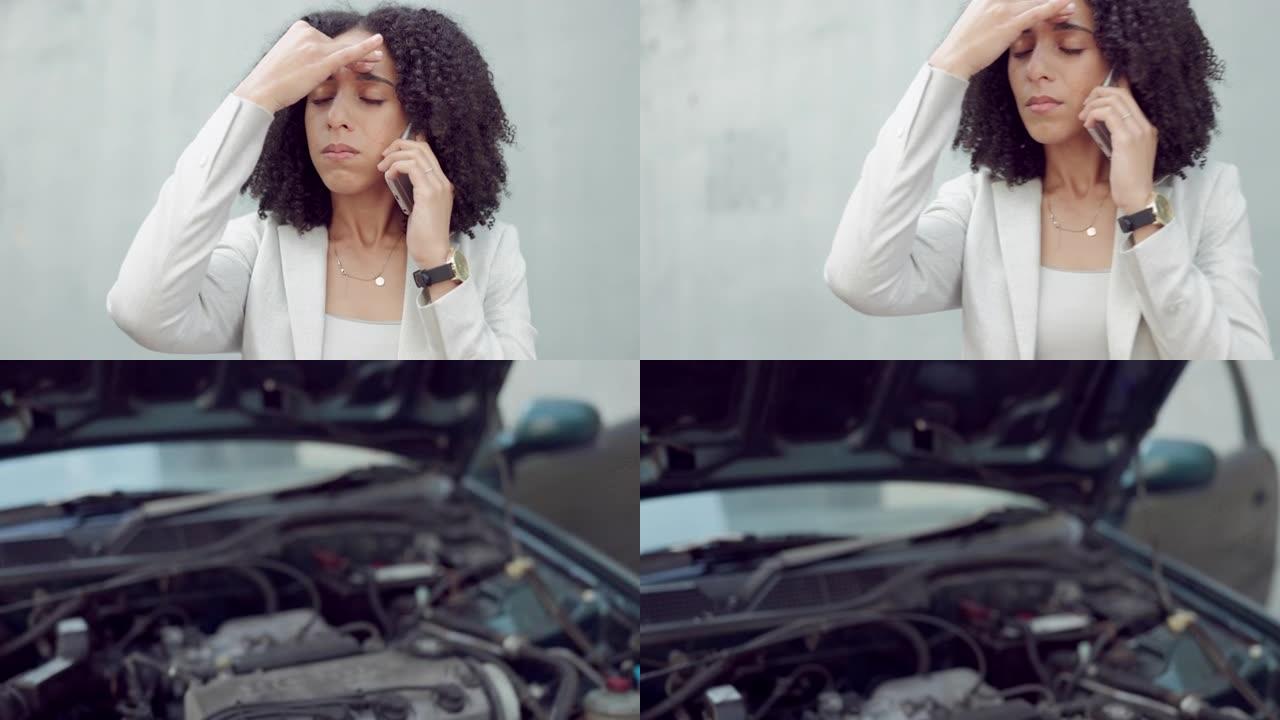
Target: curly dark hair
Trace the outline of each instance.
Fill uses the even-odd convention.
[[[357,27],[384,36],[384,48],[400,74],[396,92],[412,127],[424,133],[454,189],[450,232],[472,233],[476,225],[491,227],[502,197],[506,194],[507,170],[502,145],[514,143],[515,133],[500,102],[490,69],[475,44],[452,19],[435,10],[383,4],[364,16],[348,10],[332,10],[305,15],[302,19],[331,38]],[[241,190],[260,200],[258,216],[265,220],[268,213],[303,232],[332,221],[332,198],[309,157],[304,120],[306,97],[276,114],[255,169]]]
[[[1175,174],[1185,180],[1185,168],[1205,165],[1207,151],[1216,126],[1217,101],[1209,83],[1222,80],[1224,68],[1204,34],[1187,0],[1087,0],[1095,18],[1094,38],[1107,63],[1129,79],[1134,98],[1160,134],[1153,179]],[[959,128],[952,147],[969,151],[974,172],[985,166],[995,178],[1016,186],[1043,176],[1045,169],[1044,147],[1031,137],[1019,115],[1007,72],[1009,50],[1000,59],[973,77],[965,97]]]

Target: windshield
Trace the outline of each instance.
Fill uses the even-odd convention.
[[[0,508],[59,501],[86,494],[103,494],[116,491],[199,490],[214,491],[262,488],[299,482],[367,465],[404,464],[405,459],[397,455],[361,447],[310,441],[205,440],[184,442],[142,443],[74,449],[0,461]]]
[[[718,536],[749,533],[758,535],[809,534],[851,535],[868,538],[893,534],[923,532],[1002,507],[1045,507],[1034,498],[989,488],[938,483],[891,481],[885,482],[821,483],[699,492],[644,500],[640,508],[640,549],[642,554],[677,544],[694,543]]]

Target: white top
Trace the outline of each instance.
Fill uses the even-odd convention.
[[[1082,359],[1109,359],[1107,328],[1107,300],[1111,271],[1066,271],[1042,266],[1040,270],[1040,292],[1036,344],[1036,359],[1057,360]]]
[[[239,352],[247,359],[319,359],[323,350],[329,229],[322,223],[303,233],[273,215],[262,219],[253,211],[232,218],[233,207],[260,157],[273,116],[263,108],[230,93],[179,158],[170,177],[162,184],[155,204],[135,236],[107,298],[107,311],[118,325],[144,347],[160,352],[201,354]],[[435,301],[427,303],[411,278],[416,264],[405,263],[398,359],[513,359],[534,357],[536,333],[530,318],[526,269],[515,227],[495,219],[492,227],[479,226],[453,236],[471,268],[470,278]],[[584,236],[610,236],[615,226],[583,228]]]
[[[325,313],[321,359],[359,360],[374,359],[393,359],[397,358],[401,325],[400,321],[387,321],[383,322],[349,319]]]
[[[838,297],[861,313],[894,317],[961,309],[963,359],[1034,359],[1036,354],[1042,224],[1043,184],[1039,179],[1012,186],[986,170],[966,173],[937,187],[934,171],[953,144],[969,84],[925,64],[879,133],[864,163],[837,230],[824,269],[825,280]],[[1205,166],[1159,180],[1155,189],[1170,200],[1176,218],[1133,248],[1118,242],[1113,255],[1107,319],[1109,357],[1116,359],[1273,358],[1260,292],[1261,275],[1255,260],[1246,200],[1236,167],[1210,160]],[[753,313],[742,325],[755,329],[760,319]]]

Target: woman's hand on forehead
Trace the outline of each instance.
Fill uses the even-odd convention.
[[[382,48],[383,38],[379,33],[355,42],[330,38],[304,21],[297,21],[270,50],[237,88],[235,94],[251,101],[274,113],[299,101],[345,66],[360,74],[368,73],[384,55]]]

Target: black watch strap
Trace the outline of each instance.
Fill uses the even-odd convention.
[[[1147,207],[1137,213],[1119,218],[1118,223],[1121,230],[1125,233],[1131,233],[1146,226],[1155,223],[1157,219],[1155,209],[1151,207]]]
[[[413,273],[413,277],[416,285],[421,288],[426,288],[433,284],[455,279],[456,275],[455,270],[452,264],[447,264],[430,269],[420,270]]]

